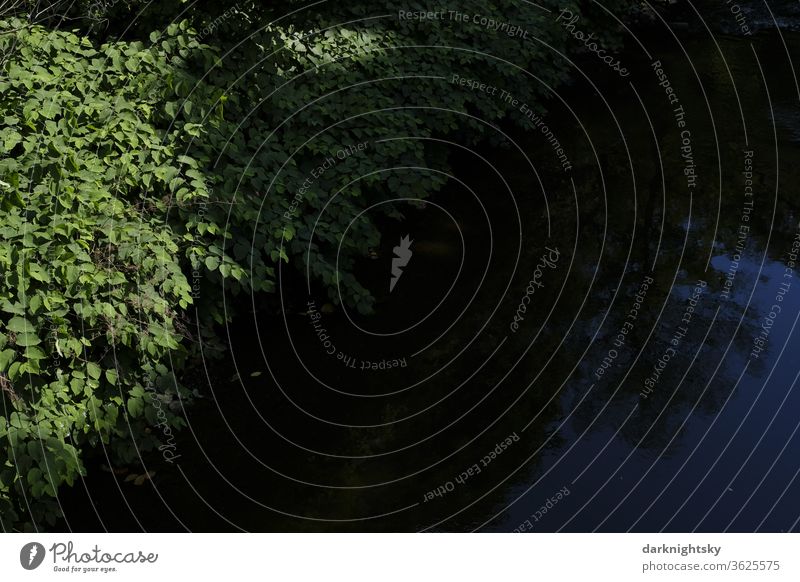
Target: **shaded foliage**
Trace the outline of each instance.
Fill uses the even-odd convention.
[[[213,329],[237,313],[225,297],[274,292],[280,263],[291,263],[328,291],[330,298],[369,313],[373,299],[353,272],[354,262],[379,244],[376,216],[400,219],[402,206],[387,200],[426,198],[447,183],[447,141],[466,146],[487,138],[503,144],[495,124],[507,121],[525,127],[525,120],[498,97],[451,82],[454,74],[496,87],[535,107],[550,99],[571,68],[564,56],[576,47],[553,19],[561,5],[545,1],[551,13],[527,2],[447,2],[437,9],[479,15],[529,31],[527,40],[474,22],[419,22],[398,18],[396,4],[384,0],[364,5],[324,2],[309,13],[292,2],[242,3],[227,7],[211,2],[122,2],[18,3],[14,13],[39,24],[7,15],[1,26],[0,135],[5,154],[0,161],[0,232],[0,382],[2,389],[0,513],[4,528],[40,526],[58,516],[57,489],[83,476],[85,451],[106,445],[111,463],[133,463],[163,443],[163,434],[152,428],[163,422],[176,430],[184,424],[179,409],[199,393],[181,378],[187,362],[220,346]],[[414,2],[407,10],[425,10]]]

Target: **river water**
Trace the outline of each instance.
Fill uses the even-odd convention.
[[[659,21],[633,28],[621,57],[632,74],[622,79],[587,57],[571,83],[522,129],[503,128],[497,143],[473,153],[449,144],[453,172],[447,189],[423,207],[399,200],[404,219],[382,225],[383,243],[358,267],[359,278],[377,299],[376,314],[367,316],[328,306],[329,298],[286,271],[281,294],[228,329],[229,357],[196,371],[207,397],[188,413],[189,427],[178,439],[176,462],[150,461],[154,479],[140,486],[101,470],[65,496],[65,529],[247,531],[796,531],[800,514],[800,389],[796,384],[800,368],[800,276],[792,261],[800,244],[800,93],[789,58],[800,56],[796,3],[763,6],[742,3],[750,36],[725,3],[704,3],[708,29],[689,8],[676,15],[669,30]],[[412,253],[390,293],[393,249],[408,234]],[[543,125],[564,150],[559,157]]]

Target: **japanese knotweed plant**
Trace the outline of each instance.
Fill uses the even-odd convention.
[[[370,206],[388,218],[401,218],[404,207],[387,199],[423,199],[449,182],[447,154],[486,139],[509,145],[497,125],[506,121],[524,128],[527,122],[504,98],[475,89],[475,82],[507,91],[512,98],[538,108],[568,76],[571,41],[554,19],[562,3],[446,1],[438,9],[471,15],[470,19],[424,22],[400,18],[395,4],[386,0],[365,4],[326,2],[284,19],[297,2],[240,3],[222,12],[216,2],[126,2],[93,4],[92,26],[76,32],[53,30],[10,18],[0,22],[0,285],[0,522],[5,529],[51,525],[58,515],[57,490],[83,476],[89,451],[104,449],[111,463],[130,463],[162,444],[161,413],[172,430],[182,427],[181,406],[199,393],[181,374],[201,343],[215,347],[213,325],[227,322],[235,313],[223,294],[266,293],[277,289],[278,265],[291,262],[331,296],[367,313],[374,300],[354,275],[354,262],[380,243],[374,214],[361,215]],[[109,31],[131,30],[140,40],[115,40]],[[149,21],[146,10],[127,28],[138,8],[157,10]],[[89,3],[69,3],[69,10],[84,10]],[[105,9],[98,33],[97,7]],[[84,22],[79,12],[68,22]],[[616,11],[621,2],[604,3]],[[183,20],[165,26],[177,14]]]
[[[170,135],[164,96],[185,80],[177,45],[185,41],[175,28],[172,40],[148,48],[139,43],[111,43],[99,48],[73,34],[23,26],[11,20],[0,26],[19,30],[14,36],[0,34],[0,49],[8,54],[0,79],[0,142],[4,146],[0,166],[0,384],[3,396],[0,423],[0,519],[4,528],[53,522],[58,514],[56,497],[59,486],[72,483],[84,473],[84,449],[105,446],[111,461],[127,463],[159,445],[159,432],[150,428],[162,422],[177,430],[184,422],[174,411],[189,393],[173,375],[191,351],[186,316],[194,295],[183,264],[190,255],[200,264],[221,268],[225,260],[202,242],[202,223],[174,232],[164,211],[166,199],[188,206],[210,197],[195,161],[179,153]],[[240,277],[242,271],[230,265],[228,275]],[[167,420],[156,418],[156,410],[167,411]]]

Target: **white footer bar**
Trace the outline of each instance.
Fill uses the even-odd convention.
[[[374,534],[7,534],[0,537],[0,570],[5,580],[170,580],[205,579],[227,575],[232,580],[294,580],[306,582],[317,580],[351,582],[453,580],[457,581],[554,580],[607,580],[617,582],[645,580],[800,581],[800,536],[794,534]]]

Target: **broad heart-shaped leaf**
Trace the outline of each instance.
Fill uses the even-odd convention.
[[[18,333],[23,333],[34,332],[35,329],[32,323],[26,319],[22,317],[14,317],[7,323],[7,329],[13,332]]]
[[[90,362],[87,365],[87,372],[91,378],[95,379],[99,379],[101,375],[101,368],[96,363]]]
[[[16,344],[21,347],[27,347],[39,345],[41,343],[41,339],[34,333],[21,333],[16,335]]]
[[[131,416],[135,418],[140,416],[144,408],[144,401],[140,398],[130,398],[127,403],[128,412]]]
[[[29,346],[25,351],[25,357],[30,360],[40,360],[48,358],[44,351],[40,348],[36,346]]]
[[[220,260],[216,257],[210,256],[205,259],[205,265],[210,271],[214,271],[218,268],[220,264]]]
[[[31,263],[33,264],[28,265],[28,270],[31,277],[32,278],[38,281],[48,283],[46,282],[50,282],[50,277],[48,273],[45,269],[38,265]]]
[[[4,151],[8,152],[18,143],[21,141],[22,137],[18,132],[11,130],[13,131],[6,132],[4,136]]]

